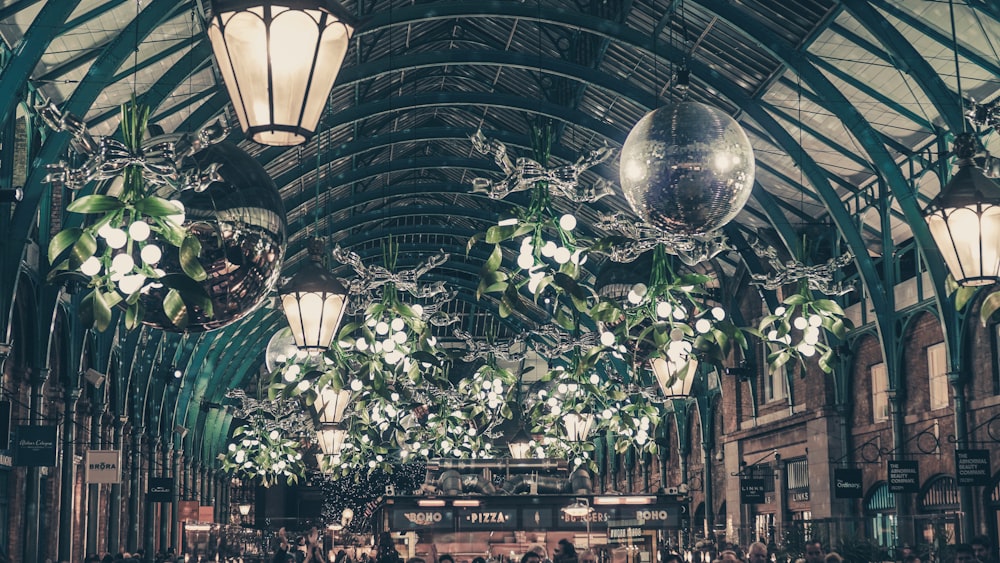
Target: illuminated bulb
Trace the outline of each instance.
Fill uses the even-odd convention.
[[[571,260],[574,264],[581,265],[585,264],[587,260],[587,256],[583,255],[581,250],[577,250],[571,255]]]
[[[726,318],[726,314],[725,310],[720,307],[714,307],[711,311],[712,316],[718,321],[722,321]]]
[[[703,318],[698,320],[695,324],[695,328],[699,333],[704,334],[711,330],[711,322]]]
[[[670,303],[661,301],[656,306],[656,313],[658,317],[663,318],[669,318],[672,313],[672,307]]]
[[[560,218],[559,223],[560,227],[565,231],[572,231],[577,225],[577,220],[574,215],[570,214],[565,214]]]
[[[362,390],[363,385],[360,379],[355,379],[351,382],[350,386],[353,391],[358,391]]]
[[[143,221],[138,221],[129,225],[128,234],[136,241],[142,242],[146,240],[149,236],[151,232],[149,225]]]
[[[802,343],[797,346],[800,353],[805,356],[810,357],[814,355],[817,349],[814,346],[807,343]]]
[[[591,375],[589,380],[592,385],[597,385],[600,383],[600,379],[598,375],[596,373]]]
[[[99,237],[104,238],[108,238],[108,233],[115,228],[108,223],[106,223],[98,229],[97,233]]]
[[[171,215],[165,217],[164,219],[172,223],[177,226],[182,226],[186,219],[184,204],[179,201],[173,200],[169,202],[178,210],[178,213]]]
[[[423,307],[419,304],[415,304],[410,307],[416,317],[422,317],[424,311]],[[403,329],[398,329],[401,330]]]
[[[564,264],[570,261],[572,254],[568,248],[560,246],[556,250],[553,256],[554,260],[559,264]]]
[[[135,265],[132,257],[128,254],[117,254],[112,261],[111,268],[112,273],[115,273],[123,275],[131,272]]]
[[[367,341],[364,337],[360,338],[356,341],[356,347],[358,350],[363,352],[367,350],[369,346]]]
[[[793,325],[796,329],[801,330],[805,329],[808,325],[808,321],[803,317],[799,316],[801,317],[796,317],[793,321]]]
[[[672,341],[678,342],[683,340],[684,336],[684,331],[678,327],[674,327],[671,331],[669,336]]]
[[[773,341],[777,341],[778,339],[778,334],[776,330],[772,330],[768,332],[767,336],[768,340]]]
[[[118,282],[119,289],[123,294],[130,295],[141,289],[146,279],[145,275],[139,274],[133,275],[124,275]]]
[[[119,249],[125,246],[128,240],[128,235],[122,229],[111,228],[106,233],[105,240],[109,247],[113,249]]]
[[[615,335],[608,331],[604,331],[600,336],[601,344],[607,347],[613,346],[615,343]]]
[[[809,317],[808,322],[809,326],[817,328],[822,325],[822,318],[819,314],[814,314]]]
[[[531,268],[534,264],[534,258],[532,254],[528,253],[528,254],[523,253],[518,256],[517,263],[518,266],[523,269],[527,269]]]
[[[102,266],[101,262],[97,257],[92,256],[80,265],[80,270],[84,275],[91,276],[95,276],[100,273]]]
[[[304,379],[298,383],[297,388],[299,391],[303,392],[309,389],[310,385],[309,381],[305,379]]]
[[[784,315],[787,309],[783,306],[779,306],[779,307],[775,309],[774,314],[778,316]]]
[[[404,344],[407,339],[407,334],[401,331],[399,332],[395,332],[392,336],[392,340],[397,344]]]
[[[517,224],[519,219],[515,218],[508,218],[506,219],[500,220],[498,223],[499,226],[512,226]]]
[[[542,256],[550,258],[554,256],[558,247],[553,241],[547,241],[543,246],[541,250]]]
[[[158,263],[162,257],[162,251],[156,244],[146,244],[140,252],[140,256],[144,263],[151,265]]]
[[[388,333],[389,329],[389,325],[383,321],[379,321],[375,326],[375,332],[379,335],[384,335]]]
[[[387,353],[393,351],[396,347],[395,342],[390,338],[389,338],[382,341],[382,345],[381,347],[383,351]]]

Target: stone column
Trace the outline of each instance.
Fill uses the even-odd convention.
[[[57,550],[59,559],[65,561],[70,561],[72,557],[73,529],[74,519],[75,451],[74,442],[77,405],[81,392],[79,388],[70,387],[65,392],[63,426],[61,472],[58,546]]]
[[[99,505],[100,501],[100,484],[87,484],[87,491],[86,538],[86,554],[96,554],[98,550],[98,540],[100,525]],[[89,433],[90,448],[104,448],[101,438],[101,423],[103,415],[103,403],[95,400],[92,405]]]
[[[40,537],[41,467],[29,467],[27,469],[24,528],[24,554],[23,561],[39,561]],[[41,424],[43,416],[43,395],[42,388],[50,373],[49,368],[37,367],[31,379],[31,390],[29,410],[29,416],[32,425]]]
[[[121,482],[110,485],[109,502],[108,527],[108,551],[113,554],[118,554],[121,542],[121,524],[122,500],[121,498],[122,486]],[[124,462],[122,454],[123,448],[123,435],[122,428],[123,422],[120,417],[113,418],[113,446],[119,453],[119,459],[120,463]]]
[[[143,493],[141,485],[141,474],[143,439],[143,426],[133,426],[132,431],[130,451],[132,458],[130,462],[128,525],[126,536],[126,548],[129,553],[133,553],[138,549],[140,537],[140,521],[141,497]]]
[[[159,550],[164,551],[169,544],[168,533],[169,535],[170,511],[172,504],[173,494],[170,502],[166,502],[160,503],[160,513]],[[171,460],[172,446],[165,442],[161,442],[160,453],[161,453],[160,472],[160,477],[170,477],[172,465]],[[173,488],[176,492],[177,485],[176,478],[174,478]]]

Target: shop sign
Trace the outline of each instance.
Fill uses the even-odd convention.
[[[763,504],[766,502],[765,489],[765,482],[764,478],[754,477],[742,477],[740,480],[740,500],[741,504]]]
[[[643,534],[644,530],[640,527],[613,527],[608,529],[608,542],[612,544],[619,544],[623,543],[630,544],[636,543],[634,540],[638,538],[644,538]]]
[[[0,468],[9,468],[13,467],[13,460],[12,456],[5,454],[0,454]]]
[[[593,510],[587,515],[579,516],[574,516],[569,514],[558,508],[558,524],[561,529],[586,529],[588,525],[593,528],[606,526],[609,518],[609,513]]]
[[[799,492],[792,492],[792,500],[795,502],[806,502],[810,500],[810,495],[809,491],[803,491]]]
[[[90,450],[86,452],[86,482],[92,484],[121,483],[120,460],[120,454],[119,450]]]
[[[436,509],[431,509],[420,507],[413,508],[394,508],[391,516],[393,530],[454,530],[454,519],[452,510]]]
[[[546,530],[552,528],[553,522],[553,510],[548,507],[536,507],[532,508],[521,508],[521,525],[524,530]]]
[[[458,524],[459,530],[514,530],[518,529],[516,517],[516,508],[502,508],[480,507],[463,509],[458,514]]]
[[[981,449],[958,449],[956,452],[956,473],[958,486],[989,486],[991,483],[991,475],[990,454],[989,450]]]
[[[174,481],[172,477],[149,477],[147,496],[147,501],[155,503],[172,502],[173,496],[173,488]]]
[[[14,451],[15,465],[20,466],[43,467],[56,465],[56,445],[57,427],[53,425],[18,425],[17,430],[17,436]]]
[[[863,498],[863,477],[861,469],[853,468],[836,468],[834,471],[834,497],[840,499],[852,499]]]
[[[919,492],[919,485],[918,464],[916,461],[904,460],[888,461],[888,479],[889,491],[893,493],[915,493]]]

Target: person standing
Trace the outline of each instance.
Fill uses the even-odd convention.
[[[574,545],[568,539],[560,539],[554,552],[553,563],[578,563],[578,556]]]
[[[813,540],[806,543],[806,563],[824,563],[826,553],[820,541],[816,540]]]
[[[991,539],[984,535],[980,535],[973,538],[970,543],[976,558],[982,563],[997,563],[997,554],[995,549],[993,549]]]
[[[769,560],[768,555],[768,547],[763,543],[759,542],[755,542],[749,545],[747,553],[747,559],[749,563],[764,563]]]

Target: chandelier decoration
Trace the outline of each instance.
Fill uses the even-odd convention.
[[[721,253],[734,250],[728,243],[726,236],[722,232],[714,231],[701,235],[687,235],[660,230],[642,221],[629,218],[620,213],[600,216],[598,227],[607,231],[617,231],[621,236],[607,238],[598,242],[592,250],[599,250],[607,253],[610,259],[616,262],[632,262],[645,253],[660,245],[670,254],[677,256],[685,265],[692,266],[711,259]]]
[[[512,349],[519,347],[524,341],[523,335],[519,335],[510,340],[498,343],[477,340],[468,332],[456,328],[453,333],[456,338],[464,342],[466,351],[461,359],[465,362],[472,362],[478,359],[486,359],[491,357],[508,362],[515,362],[523,360],[525,356],[525,352],[516,352]]]
[[[854,290],[853,284],[840,281],[834,283],[834,278],[837,271],[851,263],[854,259],[854,255],[849,251],[838,257],[828,259],[824,264],[811,266],[797,260],[791,260],[783,262],[779,259],[777,250],[772,246],[765,246],[759,239],[751,243],[751,247],[757,256],[766,259],[775,272],[768,274],[751,274],[752,279],[751,284],[769,290],[776,290],[788,284],[804,282],[809,290],[819,292],[825,295],[842,296]]]
[[[183,161],[206,147],[224,140],[229,130],[218,121],[194,134],[183,134],[175,139],[156,143],[147,147],[140,146],[135,142],[127,143],[111,137],[94,138],[89,132],[85,123],[75,115],[63,112],[50,100],[45,100],[35,108],[39,117],[52,131],[69,132],[73,138],[71,145],[75,152],[87,158],[80,166],[73,166],[63,160],[46,166],[48,172],[43,180],[56,188],[81,189],[91,181],[110,179],[122,175],[127,167],[135,167],[144,182],[152,186],[168,185],[177,190],[187,190],[204,191],[213,182],[222,181],[218,171],[220,164],[216,162],[202,169],[182,166]]]
[[[471,138],[472,144],[478,152],[487,156],[492,155],[496,164],[506,175],[504,179],[494,182],[486,178],[475,178],[472,182],[474,191],[484,192],[492,199],[503,199],[512,193],[531,189],[539,182],[546,182],[553,192],[572,201],[580,203],[591,203],[614,192],[611,183],[601,178],[588,188],[580,185],[580,176],[584,171],[609,160],[616,151],[606,145],[581,156],[573,163],[555,167],[547,167],[536,160],[521,156],[512,162],[504,143],[487,137],[479,130]]]
[[[258,399],[248,396],[243,389],[230,389],[224,397],[238,402],[230,407],[230,413],[236,418],[255,421],[256,425],[268,432],[276,430],[287,436],[310,436],[314,431],[311,414],[302,409],[298,401],[280,397],[272,399]]]
[[[429,271],[447,262],[449,254],[442,252],[428,257],[415,268],[394,273],[382,265],[365,265],[358,253],[335,246],[332,252],[334,259],[354,269],[356,277],[345,281],[349,293],[355,297],[348,305],[347,314],[353,316],[364,314],[365,310],[380,298],[380,290],[389,283],[397,290],[405,292],[418,299],[433,299],[426,312],[421,305],[418,310],[424,320],[436,326],[446,326],[458,320],[443,310],[445,304],[453,300],[455,293],[449,291],[443,280],[427,284],[418,283],[419,279]]]

